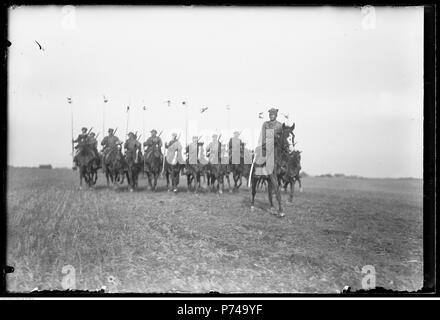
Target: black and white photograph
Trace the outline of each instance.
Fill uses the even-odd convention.
[[[25,5],[8,7],[7,89],[6,262],[14,271],[6,275],[6,291],[12,294],[59,291],[84,291],[111,294],[339,294],[380,289],[396,292],[419,292],[424,285],[424,6],[219,6]]]

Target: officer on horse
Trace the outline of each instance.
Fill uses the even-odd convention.
[[[163,157],[161,149],[162,145],[162,141],[160,137],[161,136],[157,136],[157,132],[154,128],[152,131],[151,129],[151,136],[145,141],[143,145],[147,148],[145,152],[145,157],[148,159],[151,153],[152,152],[156,151],[159,153],[161,161],[162,161]]]
[[[98,167],[100,164],[100,158],[99,153],[97,147],[98,142],[97,141],[96,136],[94,132],[91,132],[86,141],[86,143],[90,146],[96,160]]]
[[[231,164],[238,164],[240,163],[240,159],[243,155],[244,151],[244,145],[245,145],[240,138],[240,132],[238,131],[233,132],[234,136],[230,139],[228,144],[229,158]],[[233,151],[236,146],[239,146],[238,150]]]
[[[218,134],[213,134],[212,137],[213,141],[209,143],[206,149],[207,155],[209,158],[209,162],[212,163],[219,163],[219,159],[221,158],[221,143],[218,138]]]
[[[136,136],[133,132],[129,132],[128,136],[129,138],[125,141],[124,145],[124,149],[127,151],[139,150],[140,151],[142,150],[142,146],[140,142],[138,141]]]
[[[77,144],[75,147],[76,153],[73,160],[75,165],[72,169],[76,169],[78,167],[77,158],[79,151],[80,151],[79,148],[86,145],[87,144],[88,136],[87,130],[89,130],[85,127],[84,127],[80,130],[82,131],[81,134],[78,135],[77,139],[73,140],[72,142]]]
[[[107,168],[106,164],[106,160],[111,151],[118,147],[118,146],[122,144],[122,143],[118,137],[114,135],[114,131],[111,127],[108,130],[108,136],[104,137],[102,141],[101,140],[101,144],[103,147],[102,154],[103,152],[102,159],[102,166],[103,172],[106,172]]]

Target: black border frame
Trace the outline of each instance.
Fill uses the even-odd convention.
[[[438,290],[439,285],[437,275],[438,267],[436,256],[437,249],[436,244],[437,235],[436,202],[436,136],[437,132],[436,121],[436,58],[435,54],[436,46],[436,5],[415,3],[381,4],[368,3],[369,5],[380,6],[388,5],[395,6],[424,6],[424,148],[423,155],[424,159],[423,186],[424,197],[423,201],[424,265],[424,282],[423,289],[414,293],[395,292],[378,288],[375,292],[363,292],[339,294],[221,294],[217,293],[207,294],[109,294],[97,292],[65,292],[11,293],[6,291],[6,228],[7,218],[6,214],[7,148],[7,73],[8,23],[8,7],[16,5],[44,5],[55,4],[44,1],[27,2],[9,1],[0,7],[0,18],[4,28],[2,34],[3,38],[2,42],[3,56],[2,67],[1,96],[4,106],[1,110],[1,128],[2,138],[0,163],[2,171],[2,200],[0,232],[0,261],[2,268],[2,278],[0,286],[0,297],[19,298],[29,297],[50,298],[120,298],[125,297],[162,298],[175,298],[179,299],[192,298],[216,298],[221,300],[204,301],[204,304],[217,304],[230,298],[298,298],[302,297],[333,298],[341,298],[348,297],[352,298],[395,297],[415,297],[419,298],[434,297],[439,297]],[[208,5],[267,6],[292,6],[292,3],[284,1],[272,3],[253,1],[245,2],[239,1],[235,3],[227,1],[221,3],[212,3]],[[128,1],[122,5],[205,5],[195,1],[168,1],[164,4],[153,0],[146,3],[135,3]],[[80,0],[74,4],[81,5],[102,5],[92,1],[88,3]],[[303,4],[307,6],[320,6],[324,5],[341,6],[340,4],[333,4]],[[66,1],[57,1],[56,5],[73,4]],[[344,4],[342,6],[361,6],[364,4]],[[101,4],[118,4],[112,0]],[[173,304],[183,304],[177,301],[168,301]],[[239,304],[240,300],[236,300],[229,303]],[[154,304],[160,301],[152,300]],[[189,302],[194,304],[196,300]],[[247,300],[248,304],[253,302]]]

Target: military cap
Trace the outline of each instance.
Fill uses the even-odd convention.
[[[83,131],[87,131],[87,128],[86,127],[82,127],[81,131],[82,130]]]
[[[157,130],[153,129],[152,131],[151,129],[151,133],[157,133]]]
[[[109,127],[108,132],[114,132],[114,129],[110,128]]]
[[[273,113],[271,114],[277,114],[278,113],[278,109],[274,108],[272,108],[268,110],[269,114]]]
[[[177,134],[176,133],[172,133],[171,136],[175,138],[176,136],[177,138]]]
[[[91,136],[95,136],[95,133],[93,132],[90,133]]]
[[[134,133],[133,132],[129,132],[128,135],[130,136],[134,136]]]
[[[233,134],[236,135],[240,135],[240,132],[238,131],[234,131]]]

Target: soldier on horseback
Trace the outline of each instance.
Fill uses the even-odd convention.
[[[142,146],[140,142],[138,141],[136,136],[133,132],[129,132],[129,135],[128,133],[129,138],[125,141],[124,145],[124,149],[127,151],[139,150],[140,151],[142,150]]]
[[[102,156],[102,168],[104,172],[107,170],[106,161],[111,151],[112,151],[120,145],[122,144],[118,137],[114,135],[114,131],[112,128],[108,129],[108,136],[104,137],[102,141],[101,142],[102,147],[103,145]]]
[[[157,151],[160,156],[161,162],[163,158],[161,147],[162,147],[162,141],[160,137],[161,136],[157,136],[157,132],[154,128],[151,132],[151,136],[144,142],[143,146],[148,148],[145,151],[145,155],[147,159],[151,153]]]
[[[266,147],[267,143],[274,143],[273,139],[281,133],[282,127],[282,123],[278,121],[277,120],[278,109],[272,108],[268,111],[269,113],[269,121],[265,121],[263,124],[261,132],[261,141],[260,146],[261,144],[263,152],[263,156],[265,155],[266,151]],[[267,135],[267,130],[269,129],[274,130],[274,134],[273,137],[269,137],[268,141],[266,141]]]
[[[240,164],[240,160],[243,156],[244,152],[244,145],[245,145],[239,137],[240,136],[240,132],[236,131],[233,133],[235,137],[232,137],[229,141],[228,147],[229,155],[229,160],[231,164]]]
[[[221,161],[218,160],[221,158],[221,149],[222,151],[221,143],[218,138],[218,134],[213,134],[212,138],[213,138],[212,142],[209,143],[206,149],[207,154],[210,163],[217,164]]]
[[[86,145],[88,136],[87,129],[88,128],[84,127],[80,130],[82,131],[81,134],[78,135],[77,139],[73,140],[72,142],[77,144],[75,147],[76,153],[73,159],[75,165],[73,169],[76,169],[78,166],[77,157],[81,147],[85,145]]]
[[[167,144],[166,142],[164,147],[168,149],[167,154],[167,159],[170,159],[175,157],[175,153],[177,152],[177,158],[176,158],[179,163],[184,163],[182,155],[182,146],[178,138],[176,133],[172,133],[172,138]]]
[[[199,138],[197,136],[193,136],[192,139],[192,143],[189,144],[186,148],[187,159],[189,164],[195,164],[200,163],[200,158],[203,155],[199,154],[203,151],[203,142],[199,142]]]
[[[96,136],[94,132],[91,132],[89,136],[88,136],[86,140],[86,144],[90,146],[96,160],[98,167],[100,164],[100,158],[99,153],[97,147],[98,142],[97,141],[95,136]]]
[[[128,133],[129,138],[125,141],[124,145],[125,153],[125,157],[127,165],[127,169],[126,173],[129,185],[129,190],[132,191],[138,186],[138,176],[141,171],[143,167],[142,160],[142,147],[141,143],[137,139],[137,135],[132,132]]]

